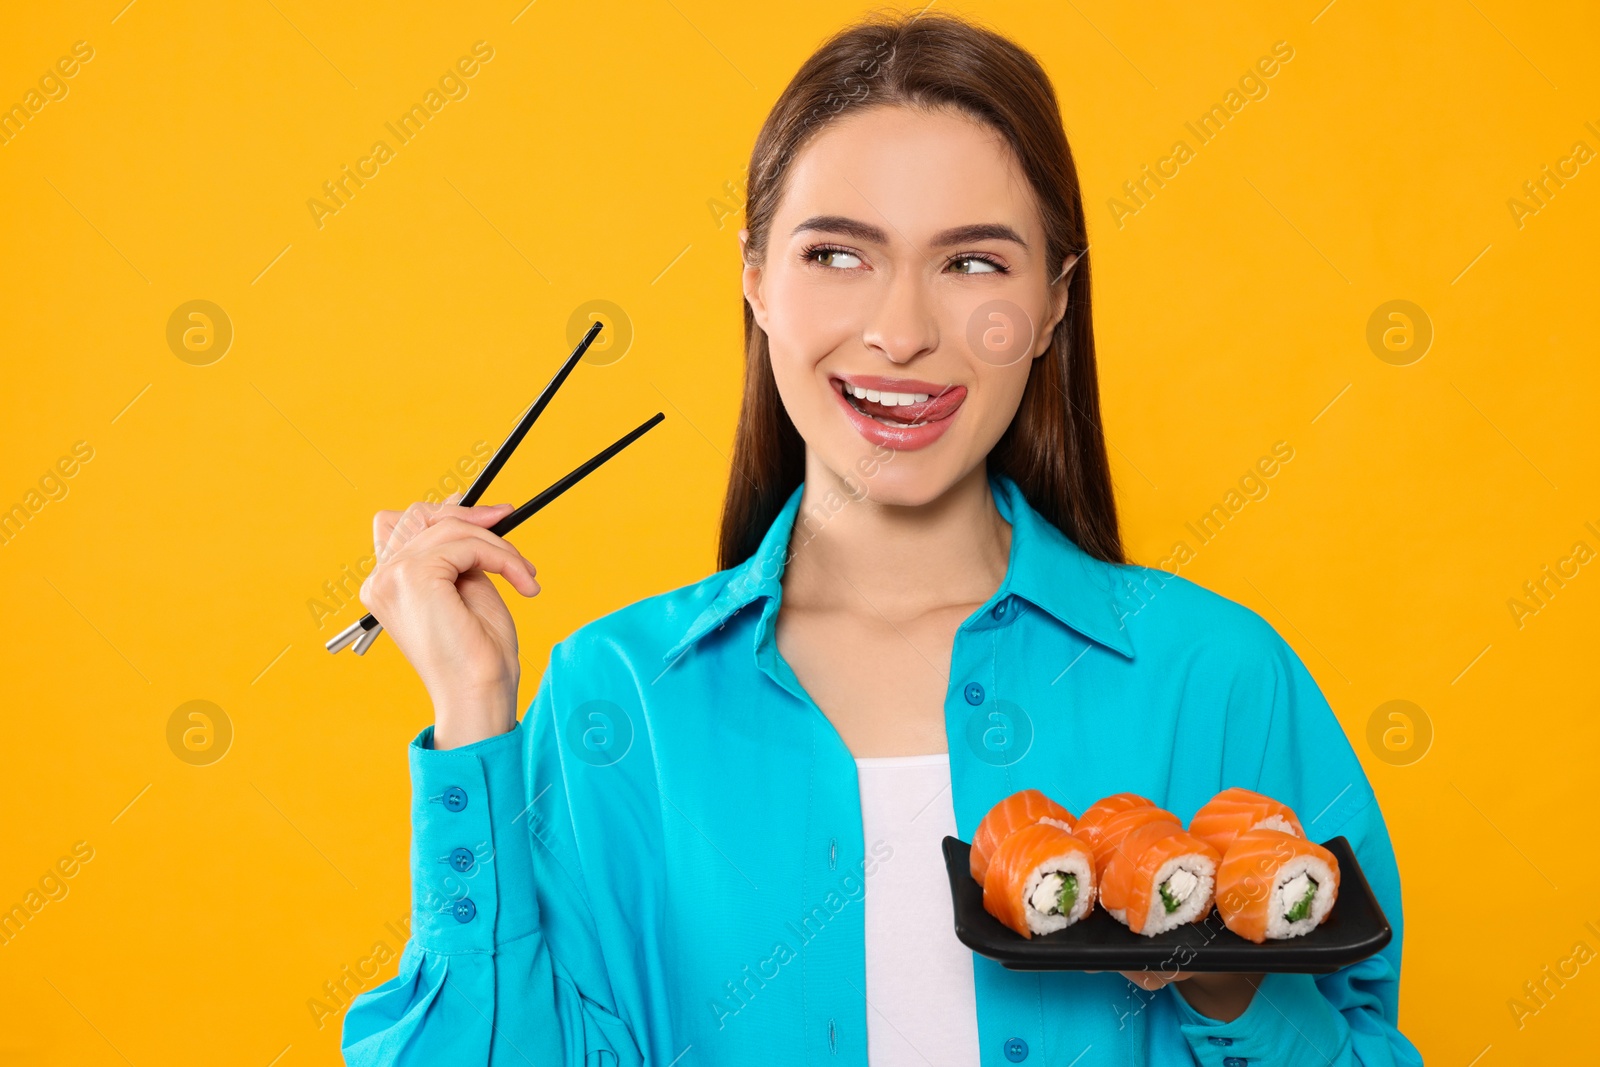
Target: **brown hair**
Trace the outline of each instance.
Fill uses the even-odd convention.
[[[849,112],[883,104],[957,109],[995,129],[1008,142],[1037,196],[1047,237],[1048,264],[1087,250],[1086,225],[1076,170],[1050,79],[1034,58],[1007,38],[957,18],[939,15],[874,17],[835,34],[805,62],[775,103],[755,142],[749,167],[746,212],[748,261],[761,263],[788,162],[820,131]],[[1032,507],[1092,556],[1117,563],[1124,560],[1100,414],[1091,312],[1089,262],[1081,257],[1068,282],[1068,308],[1045,354],[1033,361],[1018,412],[987,458],[989,471],[1013,478]],[[719,567],[731,567],[748,558],[804,474],[804,443],[781,403],[771,366],[768,340],[744,302],[746,375],[720,532]]]

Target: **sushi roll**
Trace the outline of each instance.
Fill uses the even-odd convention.
[[[1106,797],[1090,806],[1079,818],[1073,832],[1093,848],[1097,845],[1105,822],[1113,816],[1134,808],[1155,808],[1153,802],[1138,794],[1127,792]]]
[[[1085,917],[1091,911],[1098,890],[1090,849],[1069,832],[1048,823],[1036,823],[1011,833],[996,849],[990,861],[983,885],[983,905],[992,916],[1025,938],[1060,930]]]
[[[1255,829],[1239,834],[1224,857],[1217,878],[1217,908],[1228,930],[1256,943],[1305,935],[1326,920],[1338,896],[1339,872],[1336,856],[1316,843],[1273,829]]]
[[[1305,836],[1298,818],[1288,806],[1267,796],[1242,788],[1235,787],[1220,792],[1197,812],[1189,826],[1189,832],[1205,841],[1225,857],[1235,837],[1242,833],[1259,828],[1273,829],[1301,838]]]
[[[1152,805],[1128,808],[1100,821],[1096,838],[1091,846],[1097,871],[1103,881],[1109,864],[1122,848],[1125,839],[1136,830],[1151,824],[1169,825],[1181,829],[1181,824],[1173,813]]]
[[[1101,900],[1108,912],[1135,933],[1150,937],[1203,918],[1210,911],[1220,858],[1208,844],[1183,830],[1176,822],[1156,821],[1144,825],[1127,834],[1101,874]]]
[[[990,858],[998,846],[1012,833],[1028,825],[1043,823],[1071,832],[1076,821],[1071,812],[1036,789],[1025,789],[1010,795],[993,806],[978,826],[973,838],[970,856],[971,875],[979,884],[983,883]]]

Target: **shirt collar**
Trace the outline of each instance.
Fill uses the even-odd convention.
[[[1033,509],[1018,486],[1009,478],[1000,474],[989,479],[997,508],[1013,529],[1007,574],[986,608],[1014,595],[1047,612],[1058,621],[1091,640],[1132,659],[1134,652],[1116,595],[1122,583],[1113,566],[1090,556]],[[727,571],[723,587],[663,658],[670,663],[707,634],[723,626],[732,616],[756,600],[769,599],[768,614],[776,610],[782,596],[781,580],[787,562],[790,539],[804,489],[803,484],[794,490],[750,558]]]

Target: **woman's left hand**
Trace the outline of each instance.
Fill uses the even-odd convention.
[[[1147,991],[1158,990],[1171,983],[1178,983],[1177,990],[1198,1013],[1223,1022],[1228,1022],[1240,1017],[1248,1007],[1264,975],[1254,974],[1175,972],[1169,976],[1147,971],[1134,972],[1120,972],[1127,980]]]

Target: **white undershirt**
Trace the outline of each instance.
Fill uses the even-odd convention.
[[[955,937],[951,896],[941,848],[942,838],[956,834],[947,754],[857,759],[866,855],[884,856],[886,844],[893,854],[878,862],[865,881],[865,938],[868,1053],[871,1067],[970,1067],[979,1061],[972,953]]]

